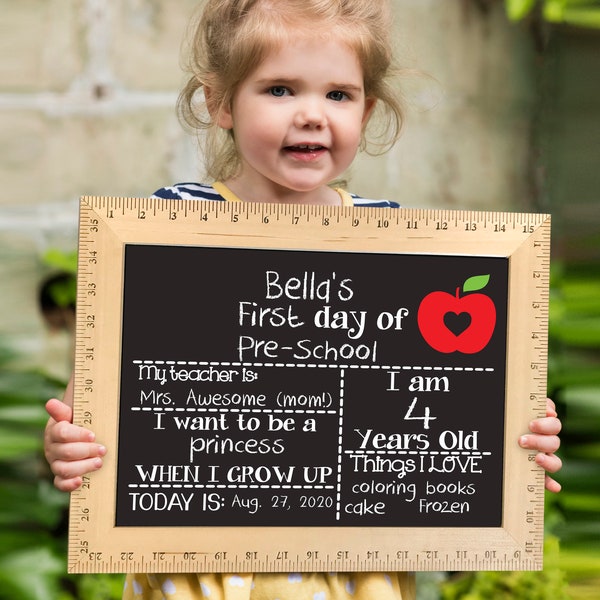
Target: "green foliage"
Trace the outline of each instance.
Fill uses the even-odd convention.
[[[27,549],[13,551],[8,554],[0,555],[0,594],[5,594],[5,598],[32,600],[44,598],[57,598],[59,590],[58,580],[63,568],[63,564],[46,540],[43,541],[46,542]]]
[[[552,306],[550,335],[551,355],[549,386],[550,392],[559,403],[563,423],[561,455],[564,465],[560,475],[563,490],[556,500],[562,517],[553,529],[561,540],[561,553],[560,566],[566,572],[570,585],[569,593],[573,600],[596,597],[600,582],[600,446],[598,440],[598,424],[600,416],[600,270],[596,264],[582,264],[556,269],[552,289]]]
[[[52,268],[74,275],[77,273],[78,254],[76,250],[66,252],[56,249],[50,249],[45,254],[43,258],[43,263]]]
[[[506,11],[509,18],[514,21],[523,19],[531,14],[539,6],[542,17],[550,23],[565,24],[587,28],[600,28],[600,0],[505,0]]]
[[[527,16],[532,11],[536,4],[536,0],[505,0],[506,11],[508,16],[512,20],[520,20]]]
[[[559,505],[565,517],[556,530],[564,544],[563,555],[569,572],[575,567],[579,576],[584,572],[600,572],[599,554],[591,551],[595,546],[592,534],[599,540],[600,524],[600,445],[597,440],[597,424],[600,419],[600,333],[597,328],[600,321],[600,274],[595,266],[571,268],[571,272],[557,268],[553,284],[550,336],[551,352],[549,387],[552,394],[560,402],[563,419],[563,457],[565,465],[560,475],[564,489],[559,498]],[[588,551],[580,556],[580,544]]]
[[[50,280],[46,291],[52,299],[55,305],[61,308],[74,307],[76,302],[77,288],[76,276],[78,255],[77,251],[65,252],[55,249],[49,249],[42,258],[44,264],[58,274]]]
[[[61,394],[65,384],[35,370],[17,370],[12,367],[13,353],[0,344],[0,600],[87,600],[120,598],[122,589],[122,576],[67,576],[66,561],[66,514],[69,495],[56,491],[51,482],[51,476],[43,456],[43,432],[47,417],[43,405],[46,399]]]

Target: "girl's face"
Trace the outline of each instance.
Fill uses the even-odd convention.
[[[298,37],[280,49],[273,51],[240,85],[235,94],[231,107],[221,114],[218,123],[221,127],[232,130],[241,161],[241,173],[227,183],[245,200],[269,202],[279,201],[322,204],[339,202],[339,198],[326,185],[346,170],[354,158],[361,140],[362,130],[376,101],[365,98],[362,69],[354,52],[338,39],[315,35]]]

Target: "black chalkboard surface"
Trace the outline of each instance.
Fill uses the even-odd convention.
[[[499,526],[502,521],[502,492],[508,260],[504,258],[322,252],[127,244],[125,251],[125,271],[116,525],[128,526],[269,525],[296,526],[355,525],[410,527],[433,526]],[[453,352],[433,349],[419,329],[418,313],[423,320],[449,337]],[[477,276],[487,282],[482,291],[462,292],[463,283]],[[468,335],[480,337],[481,351],[460,350]],[[488,319],[495,319],[489,338]]]
[[[550,228],[548,215],[395,209],[315,207],[98,197],[81,200],[74,403],[74,422],[92,429],[108,450],[102,469],[85,477],[81,488],[71,495],[68,568],[72,572],[232,572],[307,571],[504,570],[540,569],[543,556],[544,472],[535,464],[535,453],[519,449],[517,440],[532,418],[545,415]]]

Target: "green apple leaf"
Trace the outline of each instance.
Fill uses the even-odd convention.
[[[490,275],[489,274],[476,276],[471,277],[464,282],[463,287],[463,292],[468,292],[477,291],[483,289],[488,284],[490,279]]]

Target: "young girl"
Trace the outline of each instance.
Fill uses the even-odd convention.
[[[208,0],[195,34],[191,65],[192,75],[180,98],[179,109],[187,123],[206,130],[207,173],[214,181],[213,185],[181,184],[157,191],[156,197],[204,200],[339,205],[398,206],[393,202],[362,199],[329,185],[347,170],[359,149],[366,147],[366,129],[374,112],[380,112],[377,145],[383,151],[397,140],[401,122],[401,107],[391,87],[390,11],[386,0]],[[322,600],[352,598],[368,600],[413,599],[415,595],[414,577],[405,573],[296,573],[288,574],[162,574],[127,575],[124,599],[187,598],[285,600]],[[71,424],[72,386],[68,387],[64,403],[51,399],[46,406],[50,417],[46,430],[46,454],[59,489],[70,492],[80,486],[82,474],[101,468],[105,448],[96,443],[92,432]],[[538,463],[549,472],[557,472],[561,460],[553,454],[558,449],[560,424],[550,400],[546,418],[532,421],[530,434],[518,440],[522,447],[539,450]],[[547,488],[557,492],[560,486],[547,476]]]

